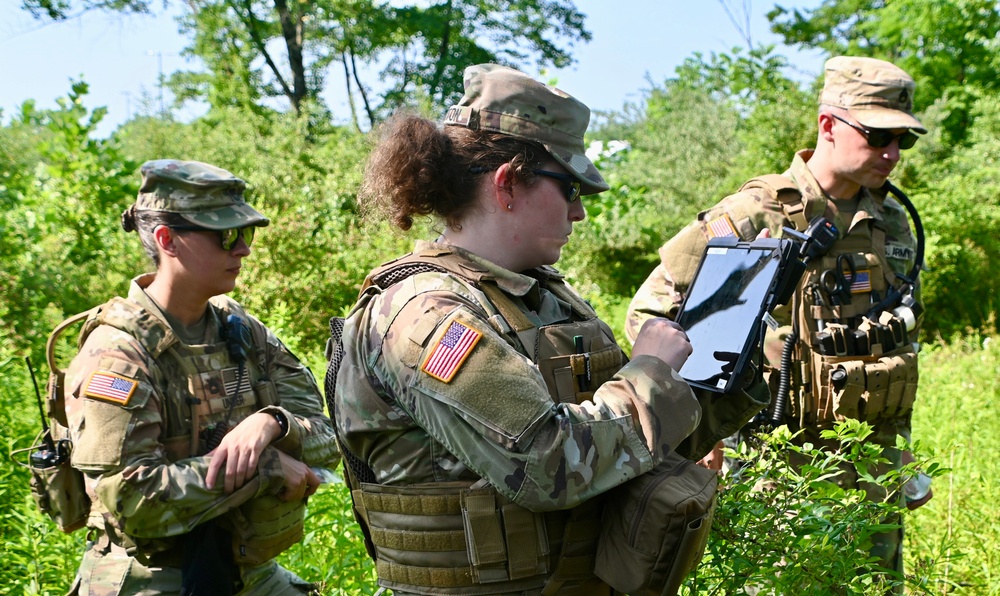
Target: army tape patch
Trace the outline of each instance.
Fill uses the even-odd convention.
[[[714,238],[723,238],[733,236],[738,236],[734,226],[728,214],[723,215],[707,223],[706,227],[709,234],[709,239]]]
[[[470,354],[483,334],[457,321],[453,321],[439,340],[421,368],[426,373],[442,382],[449,383]]]
[[[138,385],[137,382],[114,374],[102,371],[95,371],[91,376],[84,390],[85,396],[124,406],[128,404]]]

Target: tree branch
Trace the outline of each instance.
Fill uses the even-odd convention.
[[[289,98],[292,103],[294,108],[298,111],[298,106],[295,100],[293,91],[288,87],[277,66],[267,51],[265,42],[261,39],[258,29],[260,22],[253,13],[250,0],[244,0],[243,4],[247,14],[243,16],[240,12],[240,7],[236,5],[233,0],[227,0],[227,4],[243,19],[243,23],[247,28],[248,33],[254,45],[261,54],[277,80],[282,89],[283,93]]]

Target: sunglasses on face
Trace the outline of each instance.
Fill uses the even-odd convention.
[[[210,232],[214,232],[218,234],[221,246],[223,250],[228,251],[232,250],[236,245],[240,237],[242,237],[247,247],[251,246],[255,235],[256,226],[250,226],[239,228],[232,228],[221,230],[211,230],[196,226],[169,226],[172,230],[181,231]]]
[[[562,173],[536,169],[531,171],[533,174],[551,178],[562,182],[562,188],[565,200],[570,203],[577,201],[581,195],[582,185],[578,179],[571,175]]]
[[[885,129],[866,129],[860,126],[854,124],[836,115],[831,115],[836,119],[846,124],[857,131],[865,137],[869,146],[876,148],[883,148],[888,146],[894,140],[898,140],[898,145],[900,150],[912,148],[915,144],[919,137],[914,133],[909,130],[903,133],[897,134]]]

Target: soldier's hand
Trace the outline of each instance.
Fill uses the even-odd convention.
[[[322,481],[311,468],[302,462],[282,452],[279,452],[284,483],[282,490],[278,495],[282,501],[294,501],[301,500],[315,493]]]
[[[645,321],[633,346],[632,356],[645,355],[655,356],[663,360],[676,371],[680,369],[692,352],[692,347],[686,334],[681,327],[674,322],[664,318],[653,318]]]
[[[276,432],[280,433],[280,428],[274,417],[266,413],[258,412],[246,418],[225,435],[218,447],[210,453],[211,459],[207,473],[206,484],[209,489],[214,488],[219,471],[225,466],[224,489],[227,494],[239,488],[256,475],[260,454],[271,442]]]
[[[711,470],[718,472],[722,470],[723,462],[724,459],[723,452],[724,445],[722,441],[719,441],[710,452],[697,462],[698,465]]]

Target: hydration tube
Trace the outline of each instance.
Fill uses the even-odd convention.
[[[798,340],[797,326],[794,322],[798,319],[793,315],[793,330],[786,338],[781,355],[778,387],[770,413],[772,426],[777,426],[782,423],[790,389],[792,353]],[[913,222],[913,229],[917,242],[914,264],[907,276],[896,274],[905,284],[914,285],[922,268],[925,248],[925,234],[919,214],[914,204],[898,187],[886,180],[881,190],[896,197],[904,206]],[[882,301],[872,307],[867,316],[871,318],[899,301],[903,295],[898,289],[893,287]]]

